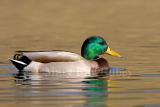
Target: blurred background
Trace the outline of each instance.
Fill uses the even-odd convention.
[[[134,75],[140,75],[140,77],[130,77],[131,79],[126,78],[116,83],[115,87],[118,87],[118,89],[109,88],[113,93],[108,97],[109,101],[103,102],[106,104],[113,107],[122,106],[124,107],[127,103],[127,107],[135,105],[154,104],[159,104],[160,85],[158,85],[160,81],[159,78],[160,66],[159,68],[160,60],[159,54],[160,52],[160,0],[0,0],[0,61],[3,62],[8,61],[7,57],[12,57],[15,50],[63,50],[75,52],[80,54],[81,45],[86,38],[93,35],[99,35],[103,37],[107,42],[111,48],[120,54],[124,58],[119,58],[111,57],[106,55],[102,56],[109,60],[111,66],[113,66],[125,68]],[[14,82],[7,81],[8,85],[7,87],[15,87]],[[0,85],[5,89],[7,86]],[[127,93],[120,92],[125,90]],[[2,99],[5,96],[1,96]],[[118,90],[119,94],[116,93]],[[7,106],[9,105],[2,103]],[[8,77],[4,79],[7,80]],[[20,106],[24,106],[23,104]]]
[[[52,50],[56,49],[69,50],[73,51],[80,52],[81,45],[84,40],[89,36],[94,35],[99,35],[103,37],[107,42],[113,50],[123,50],[122,53],[124,55],[126,50],[136,48],[136,46],[146,46],[150,47],[150,44],[155,44],[159,46],[160,22],[160,8],[159,10],[160,4],[159,0],[125,0],[121,1],[113,0],[86,0],[84,1],[78,0],[18,0],[0,0],[0,43],[1,55],[0,60],[5,60],[8,56],[12,55],[14,50]]]

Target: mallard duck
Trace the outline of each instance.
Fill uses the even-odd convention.
[[[19,71],[23,71],[40,72],[91,72],[104,71],[104,70],[108,71],[109,67],[109,64],[107,60],[103,58],[102,58],[98,56],[106,53],[115,56],[119,57],[121,56],[117,53],[111,50],[104,39],[102,37],[98,36],[90,36],[92,37],[88,37],[84,42],[81,48],[81,55],[72,52],[62,51],[58,51],[52,50],[54,51],[16,51],[16,53],[12,59],[10,57],[9,59],[15,66]]]

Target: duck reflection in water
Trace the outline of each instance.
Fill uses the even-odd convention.
[[[105,71],[100,73],[82,74],[58,74],[57,75],[48,73],[38,73],[34,74],[30,72],[22,72],[17,74],[16,77],[16,84],[21,84],[30,86],[28,87],[29,88],[24,90],[29,90],[26,92],[32,95],[44,93],[47,95],[48,94],[53,97],[62,95],[67,96],[67,95],[72,95],[72,99],[74,95],[76,99],[78,96],[79,100],[83,100],[85,102],[84,104],[88,106],[95,106],[97,107],[101,106],[105,106],[108,99],[108,85],[111,84],[108,74]],[[70,99],[70,97],[69,96],[66,98]],[[44,86],[46,87],[44,92]],[[37,91],[36,91],[34,87],[36,87]],[[79,96],[83,96],[79,98]],[[41,99],[43,99],[42,96]],[[48,86],[48,90],[47,88]]]

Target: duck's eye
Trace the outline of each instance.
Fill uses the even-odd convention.
[[[100,45],[104,45],[106,43],[102,42],[99,42]]]

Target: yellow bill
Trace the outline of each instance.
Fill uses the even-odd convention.
[[[107,51],[104,53],[106,53],[113,56],[121,57],[119,54],[114,51],[113,51],[108,47]]]

